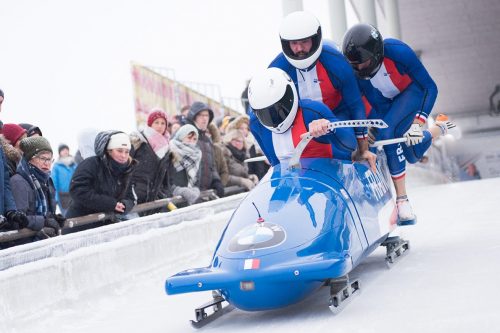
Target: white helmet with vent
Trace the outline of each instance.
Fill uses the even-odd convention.
[[[303,11],[298,11],[287,15],[283,21],[280,28],[280,37],[282,46],[282,50],[287,60],[295,67],[299,69],[306,69],[316,62],[319,57],[322,50],[322,35],[320,22],[318,20],[313,14]],[[296,55],[292,50],[290,46],[290,41],[298,41],[307,39],[311,38],[312,42],[312,46],[307,54]]]
[[[275,133],[283,133],[289,129],[295,118],[298,107],[298,97],[295,85],[290,77],[282,70],[278,68],[269,68],[264,71],[254,76],[251,81],[248,88],[248,94],[249,102],[256,116],[262,125]]]

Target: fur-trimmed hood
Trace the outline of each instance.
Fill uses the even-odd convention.
[[[15,162],[16,165],[21,160],[22,156],[21,152],[7,142],[3,135],[0,135],[0,144],[2,148],[7,159],[11,161]]]

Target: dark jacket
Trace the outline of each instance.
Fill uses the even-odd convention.
[[[169,168],[170,160],[170,153],[168,153],[160,160],[142,133],[134,133],[131,137],[132,145],[134,148],[133,158],[137,160],[138,164],[133,173],[132,178],[132,185],[137,196],[137,202],[142,203],[164,198],[170,195],[169,190],[169,178],[167,173]]]
[[[134,159],[125,171],[120,174],[113,173],[110,163],[110,158],[105,151],[111,135],[118,133],[117,131],[109,131],[99,133],[95,142],[95,149],[96,155],[83,160],[78,166],[71,181],[70,189],[70,193],[72,201],[65,216],[69,218],[86,215],[94,213],[103,212],[109,213],[114,212],[117,202],[122,202],[125,206],[125,213],[129,212],[136,203],[135,193],[130,185],[133,172],[137,163]]]
[[[174,163],[169,163],[169,168],[168,173],[169,183],[171,187],[170,192],[176,187],[188,187],[189,182],[187,173],[185,169],[180,170],[182,171],[177,171],[174,165]]]
[[[202,152],[202,158],[198,174],[199,187],[201,191],[212,189],[216,190],[218,196],[224,196],[224,189],[219,175],[217,171],[215,160],[213,144],[206,131],[198,129],[199,136],[198,141],[198,145]],[[196,127],[194,120],[197,114],[204,110],[209,110],[210,122],[213,120],[213,111],[205,103],[195,102],[191,107],[187,117],[187,121]]]
[[[12,192],[16,202],[17,209],[24,212],[28,218],[29,222],[27,228],[32,230],[39,231],[43,228],[46,217],[42,215],[37,215],[36,210],[36,200],[35,189],[31,187],[31,186],[25,178],[19,174],[16,174],[10,179]],[[47,205],[48,213],[55,214],[56,210],[55,189],[52,179],[50,177],[49,180],[45,187],[42,183],[42,187],[43,191],[47,200]]]
[[[6,211],[16,210],[16,205],[11,191],[9,171],[6,164],[5,159],[4,153],[2,149],[0,149],[0,215],[5,215]]]

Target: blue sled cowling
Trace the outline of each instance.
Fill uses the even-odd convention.
[[[243,200],[230,219],[215,250],[210,266],[183,271],[167,279],[165,286],[167,294],[175,294],[211,290],[219,290],[225,299],[239,309],[250,311],[280,308],[300,301],[324,284],[326,280],[345,276],[364,258],[378,246],[396,226],[397,220],[396,208],[387,180],[387,172],[380,167],[375,174],[364,163],[352,163],[324,158],[301,159],[301,167],[292,169],[283,164],[275,166]]]

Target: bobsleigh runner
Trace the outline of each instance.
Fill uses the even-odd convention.
[[[373,173],[365,163],[354,163],[326,158],[299,158],[310,137],[305,137],[288,164],[282,163],[273,167],[254,189],[243,200],[234,212],[222,234],[208,267],[185,270],[167,279],[165,286],[168,295],[202,291],[212,291],[213,299],[195,310],[195,320],[191,321],[194,327],[201,327],[234,308],[249,311],[256,311],[280,308],[299,302],[324,285],[330,286],[329,308],[336,314],[360,291],[360,282],[349,278],[349,273],[380,245],[387,247],[386,263],[390,265],[409,249],[409,242],[389,235],[397,226],[397,212],[390,177],[383,152],[377,155],[377,172]],[[379,121],[377,127],[387,126],[383,121]]]

